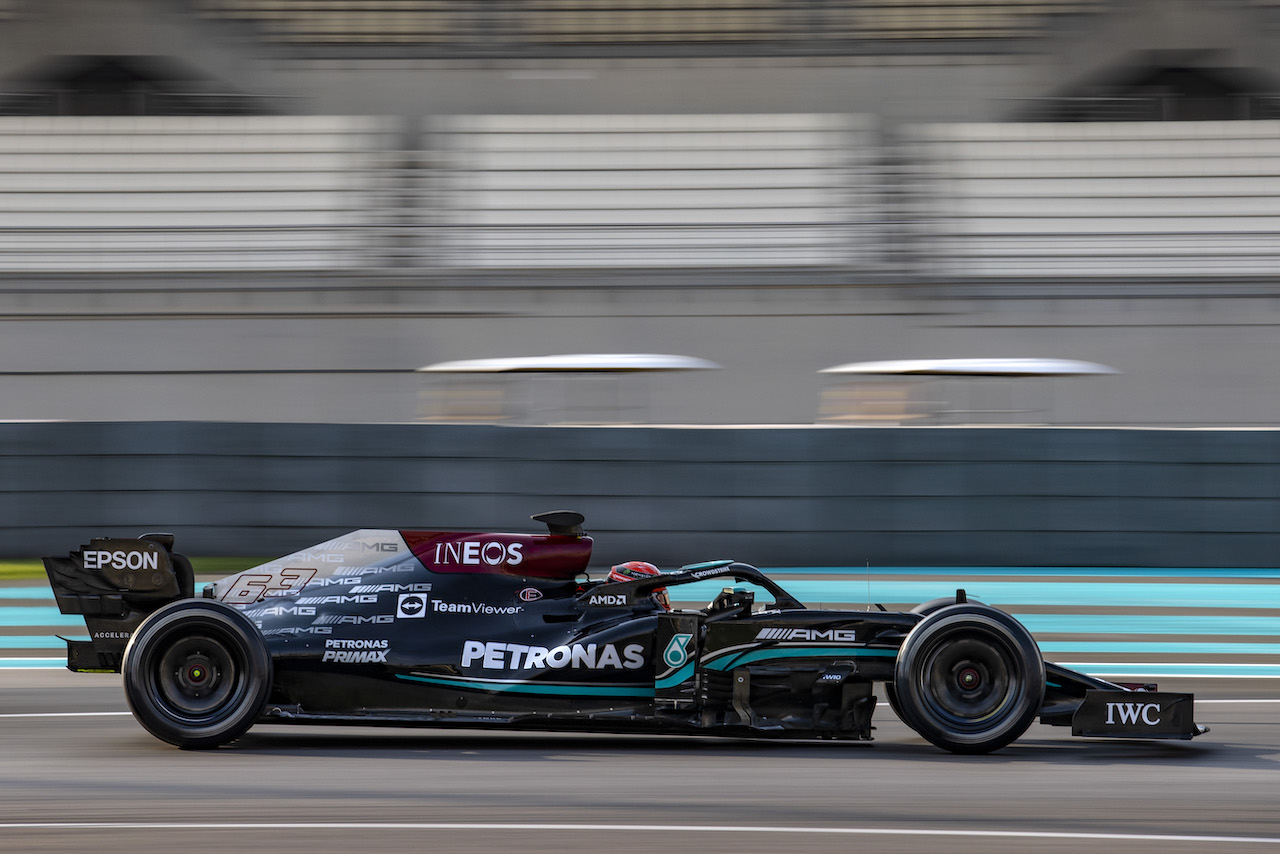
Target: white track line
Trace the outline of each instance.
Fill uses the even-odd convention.
[[[0,718],[36,718],[59,717],[85,717],[108,716],[125,716],[133,714],[128,711],[103,711],[101,712],[55,712],[33,713],[12,713],[0,714]]]
[[[222,822],[15,822],[0,824],[0,830],[285,830],[293,831],[378,830],[546,831],[569,832],[638,832],[724,834],[809,834],[822,835],[1032,839],[1180,842],[1202,845],[1231,843],[1280,845],[1280,837],[1262,837],[1084,832],[920,829],[856,827],[751,826],[573,823],[541,824],[525,823],[343,822]]]
[[[1195,699],[1195,705],[1214,704],[1241,704],[1264,703],[1280,703],[1280,699],[1247,699],[1241,698],[1239,699]]]

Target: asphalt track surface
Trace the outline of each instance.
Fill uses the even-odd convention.
[[[1162,689],[1195,691],[1198,720],[1213,730],[1192,742],[1113,742],[1071,739],[1067,730],[1035,724],[1022,740],[992,756],[960,757],[940,752],[902,726],[883,703],[873,744],[772,743],[712,739],[484,733],[468,731],[260,726],[231,746],[208,752],[179,751],[147,735],[127,712],[118,676],[74,674],[56,670],[0,671],[0,851],[503,852],[831,852],[1125,852],[1280,851],[1280,679],[1162,679]]]

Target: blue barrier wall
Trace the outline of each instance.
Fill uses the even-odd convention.
[[[0,553],[16,557],[64,551],[94,535],[173,531],[182,551],[195,555],[279,555],[358,527],[536,531],[529,514],[564,507],[581,510],[596,541],[595,564],[642,557],[666,566],[725,556],[763,565],[1276,566],[1280,547],[1280,431],[1025,428],[602,428],[476,426],[113,422],[0,424]]]

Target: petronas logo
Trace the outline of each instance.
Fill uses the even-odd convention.
[[[672,668],[677,668],[685,664],[689,657],[686,647],[692,637],[692,633],[676,633],[665,649],[663,655],[664,663]]]

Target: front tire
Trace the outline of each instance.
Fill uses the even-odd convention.
[[[252,622],[235,608],[211,600],[189,599],[175,602],[155,612],[134,632],[125,651],[122,668],[126,698],[135,718],[157,738],[186,749],[213,748],[233,741],[250,728],[265,707],[272,682],[272,662],[264,639]]]
[[[959,590],[957,596],[936,598],[919,604],[909,610],[910,612],[927,616],[945,607],[949,607],[958,604],[964,604],[958,599]],[[905,722],[905,718],[899,703],[893,682],[885,682],[884,687],[886,697],[891,709],[897,717]],[[986,603],[973,599],[965,599],[967,603],[982,605]]]
[[[1039,712],[1046,688],[1043,658],[1033,637],[1017,620],[997,609],[975,602],[940,608],[918,623],[902,644],[895,664],[894,689],[895,710],[907,725],[936,746],[955,753],[974,754],[996,751],[1023,735]]]

